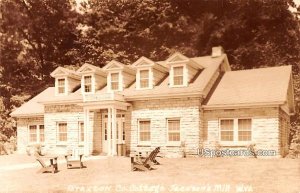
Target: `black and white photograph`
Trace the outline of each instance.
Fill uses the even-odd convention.
[[[0,193],[107,193],[300,193],[300,0],[0,0]]]

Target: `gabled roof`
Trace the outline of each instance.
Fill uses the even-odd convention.
[[[57,67],[50,75],[55,78],[56,77],[71,77],[77,79],[79,79],[80,81],[80,77],[75,71],[65,68],[61,67]]]
[[[178,52],[176,52],[170,56],[166,61],[167,63],[180,62],[188,62],[189,60],[189,58]]]
[[[106,72],[102,69],[96,66],[86,63],[82,65],[76,72],[79,74],[88,74],[92,73],[97,74],[102,76],[106,76]]]
[[[247,105],[264,104],[285,104],[289,100],[293,101],[293,99],[289,99],[288,94],[289,87],[293,86],[292,85],[292,77],[291,79],[292,67],[290,66],[282,66],[278,67],[274,67],[254,69],[249,70],[229,71],[226,72],[207,103],[206,107],[214,107],[237,106]],[[294,107],[294,103],[290,103],[290,110],[293,111]]]
[[[201,65],[197,64],[198,63],[193,60],[194,59],[189,58],[178,52],[177,52],[172,55],[165,61],[168,66],[168,67],[173,64],[185,64],[189,65],[194,68],[197,69],[201,69],[205,68]]]
[[[123,70],[131,74],[134,74],[135,76],[135,69],[130,66],[124,64],[120,62],[113,60],[111,61],[103,67],[103,70],[107,71],[122,70]]]
[[[146,67],[152,67],[162,72],[168,72],[168,69],[164,66],[157,63],[143,56],[141,57],[135,62],[131,65],[131,66],[135,68]]]
[[[200,97],[202,94],[205,98],[206,94],[207,87],[211,84],[212,78],[216,72],[223,62],[227,57],[224,53],[221,57],[212,58],[209,56],[205,56],[201,57],[191,58],[197,65],[203,64],[204,68],[198,77],[191,83],[186,87],[181,87],[177,88],[169,86],[169,76],[165,79],[158,85],[153,87],[152,89],[138,90],[136,88],[136,82],[128,88],[124,89],[123,93],[125,97],[125,99],[129,100],[144,99],[152,97],[158,97],[163,96],[174,97],[177,95],[185,95],[190,94],[190,95],[194,94]],[[162,66],[166,66],[169,64],[165,61],[156,62]]]
[[[13,117],[26,116],[42,116],[44,113],[44,105],[43,105],[38,102],[44,99],[51,98],[55,97],[54,96],[55,91],[54,87],[49,87],[39,94],[34,97],[30,100],[22,105],[18,108],[13,111],[10,115]]]

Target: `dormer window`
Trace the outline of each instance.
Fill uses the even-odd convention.
[[[65,94],[66,89],[65,86],[65,78],[61,78],[57,79],[57,88],[58,94]]]
[[[170,72],[169,83],[170,87],[184,87],[189,85],[189,83],[192,83],[194,78],[202,72],[200,71],[204,68],[196,62],[195,62],[193,58],[189,58],[185,56],[180,53],[176,52],[170,57],[166,60],[166,62],[170,70]]]
[[[177,67],[173,67],[173,85],[176,86],[182,86],[183,84],[183,75],[184,77],[183,70],[183,66],[179,66]]]
[[[149,70],[141,70],[139,71],[140,73],[140,88],[149,88]]]
[[[118,72],[116,73],[112,73],[110,74],[111,78],[111,90],[119,90],[119,73]]]
[[[92,92],[92,76],[88,75],[90,76],[84,76],[84,92],[88,93],[91,92]]]

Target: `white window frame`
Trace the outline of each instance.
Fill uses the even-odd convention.
[[[68,126],[67,122],[57,122],[56,125],[56,145],[67,145],[68,141]],[[67,137],[66,141],[60,141],[59,138],[59,133],[60,135],[59,130],[59,124],[66,124],[67,133],[66,131],[67,135]]]
[[[55,80],[55,89],[56,87],[55,92],[57,96],[67,95],[65,94],[67,94],[68,86],[68,82],[67,84],[68,79],[65,77],[57,77]],[[63,93],[59,93],[59,87],[60,89],[59,82],[59,81],[60,79],[64,79],[64,91]]]
[[[34,124],[29,124],[27,130],[28,128],[28,144],[43,144],[45,143],[45,125],[43,124],[36,124],[32,123]],[[30,126],[36,126],[36,141],[31,141],[30,138]],[[41,143],[40,134],[40,127],[43,126],[44,126],[44,141],[42,142]]]
[[[83,74],[81,81],[82,93],[85,94],[93,94],[95,91],[95,78],[93,74],[85,74],[84,76]],[[88,92],[85,91],[85,77],[87,77],[90,76],[91,78],[91,90]]]
[[[138,138],[138,145],[142,145],[149,146],[151,145],[151,119],[139,119],[138,122],[138,136],[137,134]],[[140,138],[140,122],[141,122],[143,121],[149,121],[150,123],[150,127],[149,131],[150,133],[150,137],[149,141],[141,141]]]
[[[109,72],[109,74],[107,78],[108,78],[107,83],[108,81],[108,90],[112,92],[117,91],[122,91],[122,86],[123,82],[122,79],[123,81],[122,77],[122,73],[119,71],[113,71]],[[118,74],[118,89],[114,90],[113,88],[112,90],[112,74]]]
[[[253,141],[253,118],[245,117],[241,117],[239,118],[220,118],[219,121],[219,141],[220,145],[229,146],[243,146],[251,144]],[[240,119],[250,119],[251,121],[251,139],[248,141],[239,141],[238,138],[238,120]],[[233,141],[222,141],[221,138],[221,120],[233,120]]]
[[[181,119],[179,118],[167,118],[166,120],[167,140],[167,146],[180,146],[181,144],[182,136],[181,129],[182,131],[181,126]],[[179,141],[169,141],[169,121],[179,121]]]
[[[84,122],[83,121],[79,121],[78,124],[78,144],[80,145],[84,145],[85,139],[85,133],[84,129],[85,131]],[[82,135],[81,128],[81,124],[83,124],[83,141],[81,141],[81,133]]]
[[[44,144],[45,142],[45,125],[41,124],[40,124],[38,128],[40,128],[38,130],[39,136],[38,134],[39,139],[39,143]],[[44,137],[44,141],[42,143],[41,138],[41,131],[40,133],[41,129],[41,126],[43,126],[44,128],[43,127],[44,133],[43,132]]]
[[[140,90],[152,89],[153,87],[153,75],[152,68],[150,67],[144,67],[146,68],[141,68],[137,70],[137,78],[136,76],[137,84],[137,89]],[[140,71],[145,71],[143,70],[148,70],[148,76],[149,74],[148,81],[148,87],[141,87],[141,80]]]
[[[182,63],[180,64],[174,64],[171,66],[170,75],[169,82],[171,87],[183,87],[187,86],[187,68],[186,64],[182,64]],[[176,68],[177,67],[182,67],[183,69],[183,84],[181,85],[174,85],[174,68]]]

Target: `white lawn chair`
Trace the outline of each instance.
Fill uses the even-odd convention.
[[[72,167],[79,167],[80,169],[84,167],[83,164],[82,160],[83,154],[84,153],[81,153],[80,149],[76,148],[73,148],[70,153],[69,153],[66,155],[65,156],[67,164],[67,167],[68,169]]]

